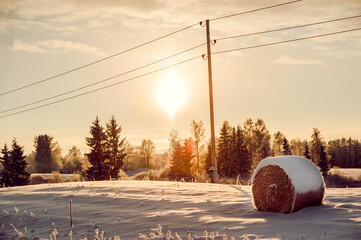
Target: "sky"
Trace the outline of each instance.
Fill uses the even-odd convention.
[[[142,139],[154,140],[158,153],[167,151],[169,134],[172,128],[178,130],[180,138],[191,137],[190,126],[192,120],[203,121],[208,138],[210,130],[207,61],[200,56],[206,53],[205,45],[164,61],[76,92],[47,101],[11,111],[6,110],[44,99],[109,78],[205,43],[206,39],[205,27],[200,26],[197,22],[265,7],[288,1],[218,0],[209,1],[123,0],[61,0],[36,0],[28,1],[0,0],[0,94],[59,74],[131,48],[188,26],[194,26],[171,36],[71,73],[13,92],[0,96],[0,147],[5,143],[10,144],[14,137],[24,146],[26,155],[34,150],[33,140],[36,135],[49,134],[60,144],[64,155],[75,144],[84,154],[90,150],[85,143],[85,137],[90,137],[89,128],[97,115],[103,127],[113,114],[122,129],[122,135],[133,145],[139,145]],[[314,127],[318,128],[326,141],[343,137],[361,138],[361,66],[361,30],[342,34],[270,46],[212,55],[215,128],[217,134],[224,120],[228,120],[232,126],[240,125],[248,118],[264,120],[271,134],[280,131],[289,139],[310,139]],[[361,0],[304,0],[289,5],[212,21],[210,25],[211,40],[232,36],[352,16],[361,15]],[[213,52],[221,51],[361,27],[361,17],[348,20],[279,32],[218,41],[211,47]],[[198,56],[194,60],[95,92],[55,104],[11,116],[4,116],[133,78]]]

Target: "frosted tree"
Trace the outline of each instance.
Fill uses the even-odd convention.
[[[199,174],[200,170],[200,160],[199,158],[200,152],[203,147],[202,143],[205,137],[205,130],[202,121],[198,122],[197,123],[194,119],[193,122],[191,124],[191,129],[192,137],[194,138],[196,153],[197,171]]]
[[[144,167],[149,168],[150,168],[150,161],[155,151],[155,145],[153,141],[149,139],[143,139],[141,144],[140,147],[140,153],[142,154],[144,162]]]

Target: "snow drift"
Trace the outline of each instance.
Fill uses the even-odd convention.
[[[322,175],[317,166],[307,159],[295,156],[282,156],[278,157],[273,157],[262,160],[257,167],[252,178],[252,189],[253,201],[256,208],[261,211],[267,211],[285,213],[290,213],[295,212],[305,207],[322,204],[323,198],[324,198],[325,186]]]

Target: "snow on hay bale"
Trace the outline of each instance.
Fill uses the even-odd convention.
[[[262,160],[257,167],[252,178],[252,192],[254,204],[258,210],[285,213],[291,213],[299,210],[305,207],[322,204],[324,196],[325,188],[323,178],[317,166],[307,159],[305,158],[294,156],[282,156],[278,157],[273,157]]]

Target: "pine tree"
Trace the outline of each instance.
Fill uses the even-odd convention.
[[[282,154],[285,155],[292,155],[290,148],[290,146],[287,139],[285,138],[287,137],[284,137],[282,145]]]
[[[329,163],[326,152],[325,153],[325,148],[323,144],[321,144],[320,147],[320,162],[319,160],[318,165],[323,176],[324,177],[326,177],[327,176],[330,169]]]
[[[218,153],[217,160],[217,166],[218,174],[222,177],[228,177],[230,173],[229,165],[229,161],[231,161],[231,151],[230,147],[231,143],[231,133],[232,129],[227,121],[225,121],[222,126],[221,130],[220,131],[220,137],[219,137],[217,149]]]
[[[3,166],[3,168],[0,174],[0,181],[1,185],[5,184],[5,186],[15,186],[15,180],[12,178],[14,177],[12,174],[13,165],[12,160],[10,156],[10,152],[7,146],[7,144],[5,144],[3,149],[1,149],[2,157],[0,157],[0,161]]]
[[[30,175],[26,170],[27,162],[26,164],[24,153],[23,147],[22,147],[17,143],[16,139],[14,139],[12,145],[12,149],[10,153],[10,157],[12,161],[13,168],[12,169],[14,182],[15,186],[19,186],[26,185],[29,183],[29,179]]]
[[[303,156],[307,159],[311,160],[311,158],[310,154],[307,139],[305,142],[304,150],[305,149],[303,153]]]
[[[113,115],[111,119],[106,125],[106,137],[107,137],[105,142],[106,148],[106,157],[108,161],[109,173],[112,178],[116,178],[117,179],[119,175],[119,171],[123,165],[124,164],[124,160],[127,154],[126,155],[125,148],[125,138],[120,139],[120,134],[122,130],[122,129],[117,123]]]
[[[98,117],[97,116],[94,122],[93,120],[93,126],[90,127],[90,131],[91,137],[86,137],[86,144],[90,147],[91,153],[86,154],[91,165],[89,169],[86,172],[86,178],[89,180],[103,180],[108,179],[109,169],[105,161],[105,146],[106,136],[103,127],[100,126]]]

